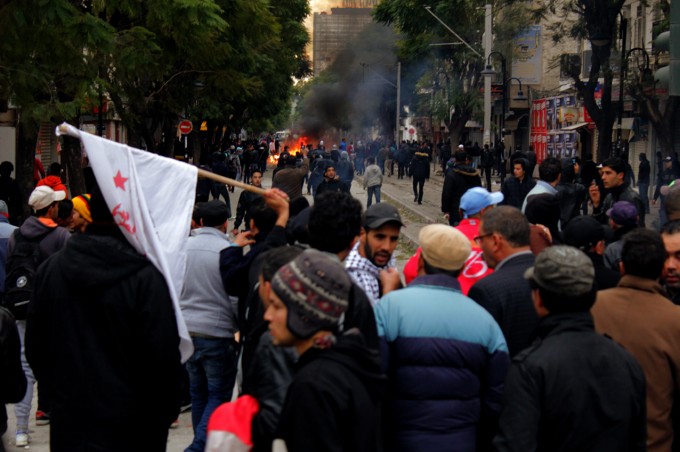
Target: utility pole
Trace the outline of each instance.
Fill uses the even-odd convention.
[[[401,79],[401,63],[397,61],[397,84],[396,88],[397,92],[396,103],[396,113],[395,136],[395,146],[398,147],[400,142],[399,138],[400,126],[400,107],[401,101],[400,97]]]
[[[491,138],[491,77],[485,75],[484,80],[484,115],[483,144],[488,144],[492,147]],[[493,44],[492,29],[492,4],[485,4],[485,22],[484,45],[484,50],[487,63],[492,49]]]

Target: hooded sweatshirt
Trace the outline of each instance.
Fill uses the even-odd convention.
[[[284,439],[289,452],[304,451],[317,451],[378,452],[382,451],[380,407],[384,392],[385,377],[380,373],[379,353],[366,347],[361,335],[351,330],[346,334],[337,338],[337,343],[326,349],[312,348],[303,353],[298,362],[296,374],[287,394],[280,420],[277,436]]]
[[[478,171],[469,165],[463,164],[457,164],[446,175],[442,192],[441,209],[443,213],[449,213],[449,219],[451,224],[460,222],[459,207],[461,198],[469,188],[481,186],[481,179]]]
[[[26,337],[26,355],[37,379],[52,393],[52,424],[51,443],[54,450],[165,450],[168,428],[179,412],[182,376],[177,325],[173,306],[165,279],[149,260],[135,251],[116,228],[111,235],[95,235],[100,226],[94,224],[85,234],[73,236],[62,251],[52,256],[40,267],[28,313]],[[130,436],[136,439],[133,447],[129,441]]]
[[[40,238],[40,243],[39,248],[41,261],[43,261],[53,254],[62,249],[71,235],[68,230],[57,225],[54,221],[47,219],[41,219],[37,217],[28,217],[19,229],[22,235],[28,239],[36,239]],[[8,255],[13,252],[15,240],[14,235],[9,237],[8,248]]]

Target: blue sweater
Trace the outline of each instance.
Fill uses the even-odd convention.
[[[500,412],[504,378],[509,365],[509,358],[506,343],[500,328],[488,312],[460,292],[457,279],[443,275],[427,275],[416,278],[407,288],[392,292],[383,297],[375,307],[377,325],[381,340],[382,366],[388,377],[388,398],[386,450],[421,451],[445,450],[452,451],[475,451],[478,433],[493,428]],[[490,445],[492,431],[482,439]]]

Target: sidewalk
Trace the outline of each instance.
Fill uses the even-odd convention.
[[[432,170],[430,179],[425,182],[422,205],[418,205],[414,200],[412,179],[406,177],[402,179],[397,179],[396,173],[390,177],[384,176],[381,192],[384,200],[398,207],[403,216],[409,220],[406,228],[402,229],[402,235],[417,247],[419,230],[425,225],[435,223],[448,224],[441,211],[441,196],[443,188],[444,176],[436,175]],[[650,213],[645,216],[646,227],[655,230],[659,230],[659,205],[652,205],[650,200]],[[492,192],[500,191],[501,187],[498,176],[492,176]],[[365,204],[366,193],[362,190],[361,195],[352,190],[354,197],[363,196],[362,200]],[[361,185],[362,181],[361,176],[356,176],[354,185]]]

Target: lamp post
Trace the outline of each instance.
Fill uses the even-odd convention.
[[[624,94],[625,68],[627,59],[626,54],[627,19],[621,14],[619,34],[621,41],[621,56],[619,82],[619,92],[618,125],[617,130],[616,157],[620,157],[622,152],[622,120],[624,105]]]
[[[501,63],[501,76],[503,81],[502,90],[502,104],[501,137],[501,141],[503,137],[502,135],[504,124],[504,118],[506,107],[505,78],[506,80],[506,60],[502,53],[495,51],[490,52],[487,58],[487,63],[485,69],[481,71],[481,75],[485,77],[485,80],[490,80],[491,77],[496,75],[496,72],[493,68],[490,62],[492,57],[496,56],[500,57]],[[485,114],[490,115],[490,110],[486,110],[489,112]],[[490,86],[490,83],[485,83],[485,86],[488,85]],[[490,95],[490,88],[489,90],[489,97]]]
[[[504,132],[506,113],[505,107],[506,103],[507,86],[512,80],[516,80],[519,85],[519,89],[516,96],[512,98],[512,100],[519,101],[529,101],[528,97],[523,93],[521,79],[515,77],[511,77],[504,81],[503,86],[503,94],[504,98],[503,103],[503,112],[501,116],[502,126],[501,130],[503,134]]]
[[[630,58],[633,53],[641,53],[644,58],[644,65],[640,66],[639,59],[637,66],[639,80],[643,93],[648,93],[647,90],[651,88],[653,90],[655,81],[650,66],[650,58],[648,53],[643,47],[636,47],[629,50],[626,54],[626,69],[628,69],[628,65],[630,61]]]

